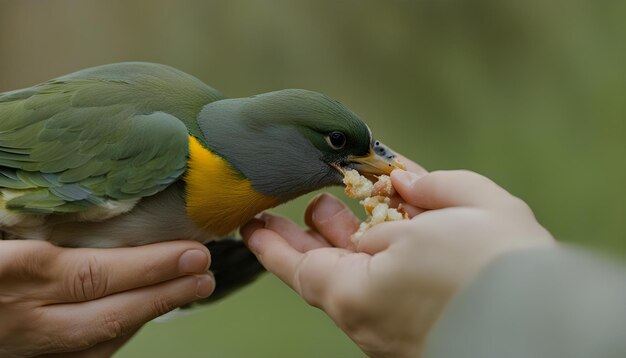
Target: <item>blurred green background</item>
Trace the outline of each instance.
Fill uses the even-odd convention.
[[[232,98],[284,88],[305,88],[326,93],[347,104],[366,121],[381,140],[430,169],[468,168],[485,174],[530,204],[540,221],[560,240],[581,243],[619,254],[626,254],[626,1],[462,0],[383,1],[174,1],[84,0],[14,1],[0,0],[0,91],[24,87],[85,67],[120,61],[137,60],[166,63],[197,76]],[[360,353],[320,311],[309,308],[275,278],[268,275],[221,303],[196,310],[191,314],[165,323],[149,323],[117,356],[121,357],[360,357]],[[299,221],[309,196],[283,206],[275,210]]]

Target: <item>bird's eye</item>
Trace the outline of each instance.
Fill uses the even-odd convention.
[[[346,143],[346,139],[345,135],[341,132],[337,131],[333,131],[326,136],[326,140],[331,147],[336,150],[342,149],[345,145]]]

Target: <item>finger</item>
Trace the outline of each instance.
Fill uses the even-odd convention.
[[[43,355],[37,357],[54,358],[80,358],[103,357],[110,357],[132,338],[134,335],[141,327],[137,327],[128,334],[124,336],[100,343],[88,349],[76,352],[70,352],[56,353]]]
[[[131,339],[142,326],[132,329],[130,333],[124,336],[108,341],[99,344],[89,349],[88,349],[86,357],[111,357],[115,353]]]
[[[422,213],[427,210],[420,208],[416,207],[405,202],[400,196],[396,194],[390,198],[390,206],[394,208],[399,208],[408,214],[410,219]]]
[[[319,196],[312,201],[307,208],[305,214],[305,222],[311,229],[321,234],[332,246],[354,250],[355,246],[350,237],[357,231],[360,221],[348,207],[338,199],[330,194],[324,193]]]
[[[275,275],[294,290],[310,304],[320,308],[325,300],[326,294],[336,271],[336,267],[342,256],[351,252],[342,249],[332,248],[322,248],[302,253],[293,248],[285,239],[272,230],[260,229],[253,233],[248,241],[249,247],[266,269]]]
[[[66,347],[87,348],[99,343],[126,336],[132,333],[137,327],[178,307],[209,296],[215,288],[215,281],[211,274],[204,274],[192,276],[186,276],[169,281],[108,296],[93,301],[80,303],[62,304],[44,306],[44,314],[47,322],[54,322],[47,327],[41,327],[49,330],[47,334],[53,342],[57,342]]]
[[[244,242],[247,244],[247,242],[252,235],[252,234],[258,230],[263,229],[265,226],[265,222],[261,220],[259,219],[261,218],[253,218],[245,224],[240,228],[240,233]]]
[[[410,219],[426,211],[425,209],[420,208],[410,205],[411,204],[402,203],[396,207],[401,209],[401,211],[406,212]]]
[[[276,232],[262,228],[260,228],[249,234],[250,235],[244,239],[250,250],[254,253],[261,264],[270,272],[274,274],[293,288],[293,284],[291,276],[303,254],[294,248],[283,238]]]
[[[321,247],[333,247],[326,239],[325,237],[324,237],[318,232],[310,228],[306,230],[306,233],[312,238],[320,242]]]
[[[424,175],[428,173],[423,167],[404,156],[400,154],[397,154],[398,159],[401,163],[405,165],[407,171],[420,175]]]
[[[208,250],[198,242],[190,241],[172,241],[131,248],[99,249],[63,249],[57,258],[56,263],[51,269],[52,279],[50,283],[53,302],[79,302],[91,300],[140,287],[148,286],[186,275],[206,273],[210,264],[210,256]]]
[[[3,286],[8,287],[22,286],[26,283],[30,285],[44,283],[48,278],[48,270],[56,259],[62,249],[44,241],[34,240],[0,240],[0,275]]]
[[[327,242],[322,239],[320,239],[318,234],[305,231],[293,222],[284,217],[263,213],[261,218],[265,223],[265,228],[274,231],[284,238],[292,247],[301,252],[305,252],[313,249],[330,246]]]
[[[398,240],[408,240],[413,231],[410,226],[411,221],[395,221],[381,223],[370,228],[358,241],[356,251],[365,253],[370,255],[374,255],[387,249],[394,242]]]
[[[453,171],[437,171],[421,177],[414,173],[395,169],[391,174],[392,183],[398,193],[407,203],[416,207],[427,209],[437,209],[460,206],[476,206],[487,205],[498,202],[511,197],[507,192],[485,177],[473,172],[461,170]]]
[[[251,220],[239,229],[244,241],[246,243],[255,231],[266,228],[266,227],[270,221],[272,226],[267,227],[285,238],[291,246],[301,252],[305,252],[312,249],[322,247],[328,247],[331,245],[318,233],[308,230],[305,232],[300,228],[286,219],[283,220],[290,223],[290,229],[285,231],[280,224],[285,222],[281,220],[276,220],[268,219],[268,217],[275,218],[279,218],[278,216],[267,214]],[[293,234],[293,235],[288,234],[290,230]],[[267,222],[260,219],[264,218]],[[296,227],[291,227],[291,224]]]

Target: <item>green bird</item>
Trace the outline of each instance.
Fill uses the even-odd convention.
[[[399,165],[393,152],[374,139],[368,127],[357,115],[337,101],[319,93],[297,89],[282,90],[245,98],[225,99],[221,93],[192,76],[168,66],[148,63],[119,63],[90,68],[48,81],[32,87],[0,94],[0,225],[3,239],[28,239],[45,240],[66,247],[111,247],[134,246],[175,239],[193,239],[208,244],[212,254],[218,287],[229,288],[250,280],[261,268],[239,241],[220,241],[258,213],[309,192],[328,186],[341,184],[344,170],[351,168],[368,175],[388,173]]]

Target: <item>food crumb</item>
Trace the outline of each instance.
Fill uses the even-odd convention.
[[[349,170],[345,172],[344,183],[346,186],[345,192],[349,197],[363,199],[359,202],[364,208],[368,216],[367,220],[361,223],[357,231],[353,234],[351,238],[353,242],[358,242],[367,230],[372,227],[383,222],[405,220],[409,219],[408,215],[399,208],[390,208],[390,201],[389,197],[395,194],[389,175],[381,175],[374,184],[365,177],[360,175],[356,170]]]
[[[357,199],[363,198],[370,197],[374,188],[374,184],[366,178],[362,176],[355,170],[347,170],[344,174],[345,176],[343,180],[344,184],[346,185],[345,192],[349,197]]]

